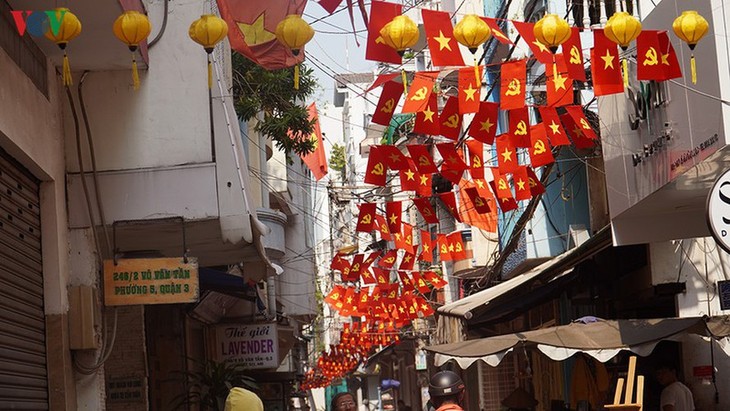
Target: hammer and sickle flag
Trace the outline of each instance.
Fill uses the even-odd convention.
[[[425,222],[429,224],[437,224],[439,220],[438,219],[435,211],[431,205],[429,198],[425,197],[418,197],[413,199],[414,204],[422,216]]]
[[[382,153],[379,146],[371,146],[370,149],[364,180],[365,183],[380,186],[385,186],[387,175],[384,160],[384,153]]]
[[[508,111],[509,125],[509,135],[514,146],[522,148],[529,147],[530,142],[529,129],[529,112],[527,107],[521,107],[521,108],[510,110]]]
[[[389,241],[392,239],[388,225],[386,221],[385,217],[379,214],[376,214],[376,225],[377,229],[380,233],[382,240]]]
[[[471,257],[465,247],[463,240],[462,231],[457,231],[447,235],[448,240],[450,247],[453,245],[455,250],[451,252],[452,257],[455,261],[462,260],[466,259]]]
[[[357,222],[356,231],[359,232],[369,232],[374,230],[375,217],[376,211],[376,203],[371,203],[365,202],[360,204],[360,208]]]
[[[429,102],[438,72],[429,71],[431,72],[416,72],[409,87],[409,91],[402,109],[402,113],[418,113],[423,111],[430,106]]]
[[[423,174],[430,174],[438,172],[438,168],[434,163],[432,157],[429,152],[428,146],[420,144],[416,144],[414,145],[407,145],[406,147],[411,156],[412,159],[414,159],[415,165],[419,172]]]
[[[506,110],[518,109],[525,106],[526,63],[525,59],[502,63],[501,72],[501,100],[500,98],[501,109]]]
[[[339,285],[335,285],[330,292],[324,299],[327,303],[333,306],[338,302],[342,300],[346,291],[345,287]]]
[[[448,192],[440,193],[438,194],[439,198],[443,203],[448,211],[453,215],[456,221],[462,222],[461,217],[458,211],[458,207],[455,194],[452,190]]]
[[[367,47],[366,48],[365,59],[373,61],[396,64],[400,64],[402,60],[401,56],[392,48],[385,43],[380,35],[381,29],[395,17],[402,14],[402,4],[373,0],[371,3],[370,15],[368,25]]]
[[[664,50],[660,42],[660,32],[653,30],[643,30],[636,41],[637,49],[637,58],[638,62],[637,69],[637,79],[647,81],[655,80],[656,81],[663,81],[672,78],[669,74],[671,66],[668,56],[669,53]]]
[[[469,136],[484,143],[492,145],[496,136],[498,117],[499,107],[499,103],[481,101],[479,106],[479,110],[475,116],[468,131]]]
[[[593,148],[598,140],[594,140],[587,137],[584,129],[574,119],[569,112],[560,116],[561,121],[565,126],[567,132],[571,138],[575,147],[581,149]]]
[[[472,179],[484,179],[484,144],[478,140],[472,139],[466,139],[465,142],[466,147],[465,156],[469,158],[469,171]]]
[[[569,77],[578,81],[586,81],[586,77],[580,32],[580,28],[574,26],[571,30],[571,35],[566,42],[562,43],[562,54],[564,55],[567,71]]]
[[[530,167],[526,167],[528,178],[528,185],[529,183],[531,193],[533,197],[541,194],[545,192],[545,188],[538,177],[536,175],[535,171]]]
[[[439,257],[441,261],[452,261],[453,259],[450,254],[448,240],[446,234],[442,234],[438,233],[437,236],[437,247],[439,251]]]
[[[531,141],[531,146],[528,150],[530,158],[530,162],[533,167],[538,167],[553,163],[554,159],[548,140],[546,130],[542,124],[539,124],[532,127],[530,135]]]
[[[374,123],[386,126],[389,125],[401,96],[403,93],[403,89],[402,84],[392,81],[384,83],[377,106],[371,120]]]
[[[480,214],[485,214],[491,212],[488,199],[483,198],[476,187],[470,187],[464,188],[464,192],[467,196],[473,205],[475,211]],[[468,223],[468,221],[464,221]]]
[[[458,105],[458,97],[451,96],[447,101],[439,117],[441,122],[440,129],[440,134],[443,136],[455,141],[458,140],[461,129],[461,116],[457,113],[459,112]]]
[[[378,266],[382,267],[383,268],[388,269],[392,268],[395,263],[397,259],[397,250],[389,250],[384,254],[378,262]]]
[[[502,30],[497,20],[493,18],[487,17],[480,17],[489,27],[491,31],[492,36],[498,41],[503,44],[508,45],[515,45],[509,38]]]
[[[506,175],[500,174],[500,170],[497,168],[491,168],[494,180],[489,182],[490,185],[496,197],[496,202],[498,203],[499,207],[503,213],[513,210],[517,208],[517,203],[513,197],[507,181]]]
[[[313,151],[301,156],[302,161],[305,163],[312,173],[313,177],[318,181],[326,175],[328,170],[324,144],[323,143],[321,131],[316,107],[314,102],[308,106],[309,120],[315,120],[313,134],[307,137],[313,140],[314,144],[314,149]]]

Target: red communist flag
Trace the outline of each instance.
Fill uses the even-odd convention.
[[[403,247],[398,247],[415,254],[414,240],[413,231],[413,225],[406,223],[402,223],[403,229],[403,234],[404,242]]]
[[[493,144],[496,134],[499,108],[499,104],[492,102],[483,102],[480,102],[479,109],[472,122],[468,132],[469,136],[487,144]]]
[[[594,147],[595,140],[586,137],[584,129],[576,122],[570,114],[567,113],[560,116],[561,121],[562,121],[576,148],[582,149]]]
[[[402,109],[402,113],[415,113],[424,111],[430,106],[429,102],[435,82],[436,77],[438,76],[439,72],[415,72],[409,91]],[[402,90],[403,85],[399,84]]]
[[[415,254],[409,252],[405,252],[403,258],[399,267],[399,270],[412,270],[414,266],[415,262]]]
[[[425,197],[418,197],[413,199],[414,204],[421,214],[425,222],[429,224],[438,224],[438,219],[435,211],[431,205],[429,198]]]
[[[500,105],[501,109],[506,110],[521,108],[525,105],[526,77],[526,60],[521,60],[513,61],[502,64],[501,71],[501,90]]]
[[[439,117],[440,123],[440,134],[445,137],[449,138],[453,140],[458,140],[461,129],[461,123],[462,119],[459,113],[458,102],[458,98],[451,96],[447,101]]]
[[[395,111],[401,96],[403,92],[403,88],[402,84],[392,81],[390,81],[384,84],[377,106],[371,120],[373,123],[388,126]]]
[[[422,174],[419,177],[419,185],[416,193],[420,196],[425,196],[427,197],[431,195],[432,191],[432,173]]]
[[[458,207],[456,199],[455,193],[451,191],[447,192],[437,194],[443,203],[447,209],[454,217],[456,221],[461,222],[461,217],[458,211]]]
[[[468,182],[464,182],[463,191],[466,196],[463,196],[462,199],[461,204],[467,204],[467,201],[470,201],[473,208],[477,213],[482,214],[488,213],[492,210],[489,206],[488,201],[481,196],[477,188],[472,185],[469,185]],[[468,219],[463,219],[467,222],[468,222]]]
[[[343,272],[342,281],[354,282],[358,280],[360,276],[361,271],[364,258],[364,254],[356,254],[353,259],[352,263],[351,268],[347,276],[345,276]]]
[[[381,235],[381,239],[385,240],[386,241],[390,241],[391,239],[391,235],[385,217],[381,215],[377,214],[376,215],[376,222],[377,228]]]
[[[398,275],[400,279],[403,292],[411,292],[415,290],[413,283],[413,280],[408,276],[407,272],[403,271],[398,271]]]
[[[584,134],[586,138],[593,140],[599,139],[598,138],[590,124],[587,120],[583,111],[582,107],[578,105],[575,105],[566,107],[566,110],[576,124],[580,127]]]
[[[380,150],[379,146],[372,146],[370,149],[364,182],[370,184],[381,186],[385,186],[387,176],[386,171],[386,167],[383,158],[384,154]]]
[[[441,166],[442,170],[446,169],[462,171],[468,169],[468,167],[461,157],[457,151],[454,143],[447,142],[443,143],[436,144],[436,147],[442,157],[443,161]]]
[[[563,127],[556,109],[555,108],[539,107],[539,112],[543,122],[547,136],[552,146],[570,145],[571,143]]]
[[[420,273],[421,272],[414,272],[411,274],[413,279],[413,284],[416,288],[418,292],[424,294],[428,293],[431,290],[423,279]]]
[[[439,257],[441,261],[451,261],[453,260],[449,251],[447,235],[438,233],[437,236],[437,244],[439,252]]]
[[[467,139],[465,142],[466,147],[468,148],[469,168],[470,175],[474,178],[483,179],[484,177],[484,172],[483,143],[479,141],[471,139]]]
[[[624,88],[623,81],[618,53],[617,45],[606,37],[602,29],[594,29],[594,46],[591,52],[591,68],[594,87],[594,94],[597,96],[609,95],[624,92]]]
[[[401,56],[392,48],[386,44],[380,35],[381,29],[395,17],[402,14],[402,5],[400,4],[373,0],[371,4],[370,16],[368,24],[368,32],[367,45],[365,57],[367,60],[384,62],[385,63],[400,64],[402,60]]]
[[[408,168],[404,169],[399,172],[401,187],[402,191],[417,191],[420,179],[420,174],[417,169],[412,159],[408,158],[407,159]]]
[[[426,279],[428,282],[432,284],[434,288],[439,289],[440,289],[444,288],[447,283],[443,278],[439,276],[433,271],[427,271],[423,272],[422,277]]]
[[[507,135],[502,135],[496,139],[496,145],[498,164],[501,173],[513,173],[519,166],[515,147],[511,143],[511,138]]]
[[[495,193],[497,202],[502,212],[505,212],[513,210],[517,208],[517,203],[513,197],[505,175],[501,175],[498,169],[492,168],[492,172],[495,179],[489,183]]]
[[[396,261],[397,257],[397,251],[395,250],[389,250],[384,254],[378,262],[378,265],[383,268],[389,269],[392,268]]]
[[[313,151],[300,157],[303,161],[311,171],[316,180],[319,180],[327,174],[327,162],[325,152],[325,148],[323,143],[321,131],[315,103],[308,105],[309,121],[314,120],[314,126],[313,133],[308,137],[312,140],[314,148]]]
[[[531,145],[528,150],[530,158],[530,162],[533,167],[538,167],[553,163],[554,159],[547,136],[545,128],[542,124],[537,124],[539,125],[532,126],[530,135],[531,141]]]
[[[479,190],[473,182],[464,182],[460,187],[460,211],[463,221],[468,224],[488,232],[496,232],[498,218],[497,211],[497,207],[493,196],[489,189]]]
[[[422,230],[420,236],[421,242],[421,252],[418,257],[419,261],[433,262],[432,240],[430,231]]]
[[[480,96],[480,90],[481,88],[476,79],[474,68],[470,67],[471,68],[463,68],[458,70],[458,84],[459,112],[460,114],[471,113],[475,113],[479,110]],[[480,80],[482,75],[483,66],[479,66]]]
[[[514,146],[522,148],[529,147],[530,143],[530,138],[529,131],[530,133],[529,112],[527,107],[521,107],[521,108],[510,110],[508,111],[509,123],[509,135]]]
[[[559,53],[555,55],[557,68],[557,76],[551,75],[546,75],[547,105],[551,107],[558,107],[573,104],[574,97],[573,94],[573,80],[568,72],[565,61],[565,56]]]
[[[529,182],[529,180],[526,167],[520,167],[513,175],[513,183],[515,190],[515,199],[519,201],[528,200],[532,197]]]
[[[586,81],[586,77],[584,63],[581,40],[580,37],[580,29],[574,26],[571,30],[571,35],[567,41],[562,44],[562,53],[564,56],[567,67],[568,75],[572,78],[579,81]]]
[[[422,9],[423,22],[428,45],[431,52],[432,65],[437,66],[464,66],[464,62],[457,42],[453,37],[453,27],[450,13],[447,12]]]
[[[438,172],[438,169],[434,163],[428,149],[428,146],[419,144],[417,145],[407,145],[406,147],[411,157],[414,161],[419,173],[434,173]]]
[[[530,190],[533,197],[545,193],[545,188],[537,177],[535,171],[531,168],[527,166],[528,181],[530,186]]]
[[[485,21],[489,27],[491,31],[492,36],[497,39],[500,43],[508,45],[513,45],[514,43],[505,35],[496,19],[487,17],[481,17],[483,21]]]
[[[402,202],[401,201],[386,202],[386,216],[388,227],[391,233],[401,233]]]
[[[330,266],[331,269],[339,271],[344,271],[345,268],[349,268],[350,267],[350,263],[345,259],[344,259],[342,254],[338,253],[337,253],[332,260]]]
[[[390,283],[390,271],[382,269],[377,267],[373,267],[373,269],[378,287],[375,288],[377,288]],[[373,290],[373,295],[375,294],[375,290]]]
[[[467,251],[464,245],[461,231],[457,231],[447,235],[449,246],[449,250],[451,254],[453,259],[457,261],[469,258]]]
[[[335,285],[330,292],[324,299],[327,303],[333,306],[338,302],[342,300],[346,291],[344,287],[340,285]]]
[[[406,156],[401,152],[399,148],[393,145],[379,145],[380,153],[384,158],[384,160],[389,168],[393,170],[405,170],[409,168]]]
[[[361,232],[369,232],[374,229],[376,209],[376,204],[364,202],[360,204],[360,208],[357,223],[356,231]]]
[[[438,109],[438,98],[435,93],[431,93],[427,105],[422,111],[417,113],[413,131],[416,133],[431,135],[436,135],[440,134],[440,125]]]
[[[666,31],[662,31],[658,33],[659,44],[661,52],[661,62],[665,76],[662,80],[667,80],[682,77],[681,69],[674,49]]]
[[[225,20],[228,26],[228,37],[232,49],[240,53],[257,64],[269,70],[294,66],[304,60],[305,54],[303,50],[295,57],[289,48],[277,40],[275,33],[277,25],[288,15],[293,14],[301,16],[305,6],[305,0],[275,0],[255,2],[248,0],[218,0],[217,2],[221,17]]]
[[[514,21],[512,22],[523,40],[527,43],[536,59],[540,62],[546,65],[552,65],[553,56],[548,47],[537,40],[534,34],[534,23],[529,23]]]

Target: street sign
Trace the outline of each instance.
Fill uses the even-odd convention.
[[[711,235],[716,240],[717,244],[730,254],[730,170],[727,170],[718,178],[708,194],[706,216]]]
[[[155,304],[188,303],[197,302],[199,295],[199,277],[197,259],[189,257],[186,263],[183,258],[153,258],[149,259],[128,259],[104,260],[104,294],[105,305],[112,306]]]

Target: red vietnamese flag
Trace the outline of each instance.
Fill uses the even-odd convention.
[[[376,209],[376,204],[364,202],[360,204],[360,208],[357,222],[356,231],[359,232],[369,232],[374,229]]]
[[[593,140],[599,139],[598,137],[589,123],[582,108],[582,106],[578,105],[566,106],[566,110],[570,115],[575,123],[581,128],[586,138]]]
[[[421,174],[419,177],[419,185],[417,191],[417,195],[427,197],[432,194],[432,174]]]
[[[418,189],[420,178],[420,174],[411,158],[407,158],[408,168],[399,172],[400,178],[401,189],[404,191],[414,191]]]
[[[424,317],[428,317],[433,315],[435,311],[434,310],[430,303],[423,298],[419,296],[416,296],[415,299],[419,311]]]
[[[533,197],[545,193],[545,188],[541,182],[537,177],[535,171],[531,168],[527,166],[528,181],[530,186],[530,190]]]
[[[401,201],[393,201],[391,202],[386,202],[386,216],[388,227],[391,233],[392,234],[401,232],[402,203]]]
[[[376,280],[375,279],[374,274],[369,270],[371,269],[363,269],[365,270],[361,270],[361,277],[363,284],[369,285],[374,284]]]
[[[399,249],[406,249],[407,247],[405,240],[405,237],[402,231],[398,231],[400,232],[394,232],[393,237],[394,235],[394,243],[396,248]],[[404,228],[405,228],[406,223],[401,223],[402,230]]]
[[[435,82],[439,72],[415,72],[413,80],[409,87],[409,91],[402,109],[402,113],[415,113],[424,111],[429,106],[429,102]],[[404,87],[400,84],[401,89]]]
[[[571,143],[563,127],[556,109],[555,108],[539,107],[539,112],[543,121],[542,124],[544,125],[546,133],[552,146],[570,145]]]
[[[401,74],[396,72],[397,73],[386,73],[378,75],[374,81],[364,92],[368,92],[386,83],[387,82],[392,80],[399,76]]]
[[[661,63],[664,70],[664,76],[663,80],[667,80],[682,77],[681,69],[674,49],[666,31],[662,31],[658,33],[659,44],[661,52]]]
[[[537,40],[534,34],[534,23],[529,23],[514,21],[512,22],[523,40],[527,43],[536,59],[540,62],[546,65],[552,65],[553,59],[553,55],[545,44],[544,45]]]
[[[597,96],[609,95],[624,92],[624,88],[617,45],[606,37],[602,29],[594,29],[594,46],[591,52],[591,68],[594,87],[594,94]]]
[[[465,66],[464,62],[462,58],[458,43],[453,37],[453,28],[450,13],[447,12],[422,9],[423,23],[428,45],[431,52],[431,57],[433,66]]]
[[[553,163],[554,159],[549,142],[547,137],[545,128],[541,123],[532,127],[530,136],[531,140],[531,146],[528,150],[530,158],[530,162],[533,167],[538,167]]]
[[[303,161],[311,171],[316,180],[318,181],[327,174],[327,162],[325,152],[325,148],[323,143],[317,111],[315,104],[314,102],[308,106],[309,120],[314,120],[314,126],[313,133],[308,138],[314,142],[314,147],[313,151],[300,157]]]
[[[413,199],[413,203],[416,207],[422,216],[425,222],[429,224],[438,224],[438,219],[435,211],[431,205],[429,198],[425,197],[418,197]]]
[[[381,251],[377,251],[370,253],[367,258],[363,261],[361,268],[361,272],[365,270],[371,266],[375,260],[379,258],[382,254]]]
[[[565,57],[563,54],[556,54],[555,58],[558,72],[557,77],[548,74],[546,77],[547,103],[548,107],[558,107],[573,104],[574,99],[573,86],[573,80],[570,76],[566,68]]]
[[[576,27],[571,27],[571,35],[567,41],[562,44],[562,53],[566,62],[568,75],[573,79],[580,81],[586,81],[584,62],[581,39],[580,38],[580,28]]]
[[[419,261],[433,262],[432,240],[430,231],[422,230],[420,236],[421,242],[421,252],[418,257]]]
[[[413,280],[408,276],[407,272],[403,271],[398,271],[398,275],[400,279],[401,285],[403,292],[411,292],[415,290],[415,288],[413,284]]]
[[[479,110],[479,104],[481,99],[480,94],[480,90],[481,88],[475,77],[475,72],[473,67],[463,68],[458,70],[458,92],[459,104],[458,108],[460,114],[475,113]],[[479,66],[479,78],[481,79],[483,70],[483,66]]]
[[[388,167],[393,170],[405,170],[409,168],[406,156],[401,152],[399,148],[393,145],[379,145],[380,153],[384,158],[384,160]]]
[[[517,208],[517,204],[512,195],[512,193],[507,182],[506,176],[500,174],[500,170],[493,168],[491,168],[494,179],[490,184],[495,193],[497,201],[502,212],[505,212],[513,210]]]
[[[426,279],[435,289],[440,289],[444,288],[447,284],[446,280],[437,275],[434,271],[426,271],[422,273],[422,277]]]
[[[420,272],[414,272],[411,274],[413,279],[413,284],[418,292],[424,294],[430,292],[430,287],[429,289],[428,285],[423,279],[420,274]]]
[[[515,189],[515,199],[519,201],[528,200],[532,197],[530,189],[529,181],[526,167],[520,167],[513,175],[513,182]]]
[[[560,116],[561,121],[565,126],[568,134],[572,140],[576,148],[581,149],[591,148],[594,147],[595,140],[590,139],[586,137],[585,133],[582,127],[575,122],[573,118],[570,114],[567,113]]]
[[[324,299],[327,303],[333,306],[343,298],[345,293],[345,288],[340,285],[335,285],[330,292]]]
[[[496,134],[499,108],[499,104],[492,102],[484,102],[480,102],[479,110],[474,117],[468,132],[470,136],[478,140],[487,144],[493,144]]]
[[[458,97],[449,97],[439,117],[440,123],[440,135],[454,140],[458,140],[461,127],[462,118],[459,114],[458,101]]]
[[[345,268],[349,268],[350,264],[346,259],[344,259],[342,254],[338,253],[333,257],[333,258],[330,265],[330,269],[339,271],[343,271]]]
[[[364,180],[365,183],[380,186],[385,186],[387,176],[386,169],[383,159],[384,154],[380,152],[379,146],[372,146],[370,149]]]
[[[500,105],[501,109],[506,110],[517,109],[525,106],[526,78],[526,60],[522,60],[512,61],[502,64],[501,68]]]
[[[439,252],[439,257],[441,261],[451,261],[453,260],[449,251],[447,235],[438,233],[437,236],[437,244]]]
[[[414,162],[417,169],[419,173],[427,173],[429,174],[438,172],[438,169],[434,163],[428,149],[428,146],[419,144],[417,145],[407,145],[406,147]]]
[[[358,298],[357,300],[355,294],[356,291],[354,287],[348,287],[345,294],[343,304],[344,304],[341,310],[341,316],[348,316],[352,315],[355,308],[358,302]]]
[[[383,268],[389,269],[392,268],[396,261],[397,257],[397,251],[395,250],[389,250],[384,254],[378,262],[378,265]]]
[[[529,112],[527,107],[521,107],[521,108],[510,110],[508,111],[509,123],[509,135],[514,146],[522,148],[529,147],[530,143],[530,138],[529,133],[530,129]]]
[[[458,212],[458,207],[456,201],[455,193],[450,191],[448,192],[440,193],[438,194],[440,199],[444,204],[447,209],[454,217],[458,222],[462,222],[460,216]]]
[[[483,143],[479,141],[471,139],[467,139],[465,142],[466,148],[468,148],[469,168],[470,175],[474,178],[483,179],[484,177],[484,172]]]
[[[491,31],[492,36],[497,39],[500,43],[508,45],[514,45],[514,43],[505,35],[496,19],[488,17],[481,17],[482,20],[486,22],[489,27]]]
[[[496,145],[498,165],[501,173],[512,173],[519,167],[516,150],[512,144],[509,135],[502,135],[496,139]]]
[[[443,159],[442,166],[442,171],[445,165],[447,169],[457,170],[462,171],[468,169],[468,167],[461,157],[457,151],[454,143],[447,142],[443,143],[436,144],[436,147]]]
[[[414,266],[415,260],[415,254],[409,252],[405,252],[400,264],[399,269],[400,270],[412,270]]]
[[[457,261],[466,259],[471,257],[467,254],[467,250],[465,248],[461,231],[457,231],[447,235],[449,246],[449,250],[454,260]]]
[[[374,123],[387,126],[389,125],[398,103],[403,92],[403,88],[402,84],[392,81],[390,81],[384,84],[377,106],[371,120]]]
[[[379,214],[376,214],[376,220],[377,230],[380,232],[382,240],[389,241],[391,240],[391,235],[385,217]]]
[[[440,119],[438,111],[437,95],[432,92],[429,98],[427,106],[422,111],[417,113],[413,131],[416,133],[431,135],[436,135],[440,134]]]
[[[291,67],[303,61],[305,56],[304,49],[295,57],[289,48],[277,40],[275,33],[277,25],[288,15],[292,14],[301,16],[307,3],[303,0],[276,0],[253,2],[249,0],[218,0],[217,2],[221,17],[225,20],[228,26],[228,37],[232,49],[238,52],[255,63],[269,70]]]
[[[385,43],[380,35],[381,29],[395,17],[402,14],[402,5],[400,4],[372,0],[371,5],[370,16],[368,24],[368,31],[367,44],[365,58],[368,60],[396,64],[400,64],[402,60],[401,56],[392,48]]]
[[[464,222],[472,226],[477,227],[485,231],[496,233],[498,219],[496,201],[491,192],[487,189],[481,191],[475,187],[473,181],[460,186],[461,194],[460,212]],[[484,184],[486,189],[486,182]]]

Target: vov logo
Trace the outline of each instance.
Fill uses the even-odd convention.
[[[730,254],[730,170],[723,173],[716,181],[709,193],[707,203],[707,219],[709,230],[719,246]]]
[[[12,10],[11,14],[14,20],[18,34],[22,37],[26,32],[35,37],[43,37],[50,27],[50,29],[54,35],[58,34],[61,24],[66,13],[66,10],[27,11],[17,10]]]

